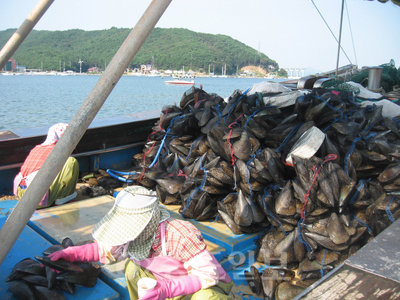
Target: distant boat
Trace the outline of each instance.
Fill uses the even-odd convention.
[[[168,85],[194,85],[194,81],[193,80],[191,81],[177,80],[173,80],[171,81],[166,81],[164,82]]]

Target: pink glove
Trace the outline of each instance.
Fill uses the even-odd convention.
[[[153,299],[164,300],[168,298],[172,298],[178,296],[191,294],[200,290],[201,288],[201,283],[199,278],[194,275],[188,275],[182,277],[178,279],[174,279],[170,280],[166,279],[158,280],[155,289],[146,293],[144,296],[140,297],[140,300],[148,300]]]
[[[56,261],[60,258],[71,262],[79,261],[86,262],[93,262],[99,260],[99,252],[97,243],[92,243],[79,246],[70,246],[63,250],[57,251],[48,255],[48,257],[51,257],[51,261]]]

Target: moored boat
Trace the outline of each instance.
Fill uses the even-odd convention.
[[[191,81],[180,80],[178,79],[179,80],[165,81],[166,86],[167,85],[194,85],[194,81],[193,80]]]

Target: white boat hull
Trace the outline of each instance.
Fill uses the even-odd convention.
[[[194,80],[190,81],[174,80],[172,81],[166,81],[164,82],[168,85],[194,85],[194,81],[192,81]]]

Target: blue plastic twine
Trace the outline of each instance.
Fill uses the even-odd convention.
[[[325,249],[322,262],[321,264],[321,268],[320,273],[322,278],[324,275],[324,266],[323,268],[324,264],[325,258],[327,250],[328,249]]]
[[[278,223],[282,230],[285,236],[287,235],[286,231],[284,230],[283,226],[279,220],[277,220],[274,216],[268,209],[266,205],[265,200],[266,195],[270,196],[271,195],[267,192],[267,188],[265,188],[263,198],[263,202],[264,208],[268,214],[270,216]]]
[[[253,114],[248,117],[248,119],[245,123],[244,128],[247,128],[247,126],[250,120],[254,115],[260,111],[261,110],[256,110]]]
[[[192,199],[197,192],[199,190],[204,191],[203,188],[204,185],[206,181],[207,175],[206,171],[202,165],[202,157],[200,157],[200,170],[201,168],[204,172],[204,176],[201,185],[195,188],[187,199],[186,202],[187,202],[182,212],[182,214],[184,214],[188,206],[189,206]]]
[[[275,151],[275,152],[279,152],[281,151],[283,147],[285,147],[289,140],[296,134],[299,129],[303,124],[300,124],[298,125],[292,129],[290,133],[286,136],[282,143]]]
[[[153,161],[149,167],[147,168],[152,168],[156,163],[160,154],[165,143],[165,140],[167,136],[169,131],[171,130],[168,128],[166,133],[162,140],[161,144]]]
[[[242,94],[243,95],[240,95],[237,101],[229,108],[227,116],[226,115],[224,119],[225,125],[229,125],[226,123],[226,119],[229,115],[230,116],[231,111],[232,111],[242,98],[250,89],[252,87],[247,88]]]
[[[328,103],[328,101],[321,97],[314,95],[312,95],[313,97],[318,99],[324,102],[326,102],[326,105],[331,109],[335,111],[338,111],[340,114],[340,119],[343,119],[343,114],[342,110],[338,109],[340,108],[335,108]]]
[[[195,146],[197,146],[197,142],[202,138],[205,136],[203,135],[202,135],[198,137],[192,144],[189,152],[185,160],[186,163],[187,161],[187,160],[192,152]]]
[[[297,225],[299,230],[299,235],[298,237],[299,241],[305,245],[307,252],[310,252],[311,250],[308,244],[306,244],[308,243],[304,241],[301,235],[301,229],[300,224],[302,220],[300,220]]]
[[[392,213],[391,212],[389,208],[390,205],[395,198],[394,196],[388,203],[385,208],[385,210],[387,214],[390,221],[395,222],[395,220]]]
[[[348,159],[350,155],[351,155],[354,150],[356,142],[362,138],[360,137],[359,137],[355,139],[354,140],[349,150],[346,154],[344,159],[345,171],[347,175],[349,175],[348,168]]]

